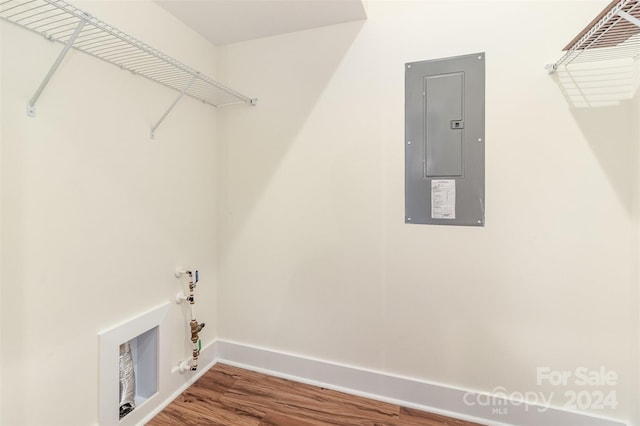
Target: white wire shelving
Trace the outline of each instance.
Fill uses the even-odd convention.
[[[27,109],[27,115],[35,116],[35,104],[51,78],[69,50],[73,48],[100,59],[177,91],[179,95],[151,130],[151,136],[181,98],[187,95],[215,107],[237,104],[255,105],[258,100],[246,96],[228,87],[161,52],[91,15],[61,0],[0,0],[0,18],[42,35],[48,40],[59,42],[65,46],[29,102]]]
[[[547,65],[546,68],[549,73],[553,73],[561,66],[567,66],[572,64],[607,61],[621,59],[628,59],[637,60],[640,56],[640,0],[614,0],[581,32],[563,49],[565,53],[556,63]]]

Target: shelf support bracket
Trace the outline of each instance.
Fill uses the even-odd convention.
[[[36,109],[35,105],[40,96],[66,55],[87,22],[85,19],[81,19],[73,34],[71,36],[58,56],[51,68],[30,100],[27,107],[27,115],[31,117],[36,117]]]
[[[637,18],[621,10],[617,12],[617,15],[621,17],[640,28],[640,19]]]
[[[190,88],[198,76],[194,74],[192,78],[189,82],[181,92],[179,95],[173,102],[161,117],[157,123],[151,128],[151,139],[155,139],[155,132],[156,130],[175,106],[186,93]]]

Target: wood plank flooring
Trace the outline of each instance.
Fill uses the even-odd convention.
[[[217,364],[212,368],[153,419],[147,424],[151,426],[219,425],[224,426],[318,426],[325,425],[354,426],[479,426],[473,423],[350,395],[331,390],[295,382],[221,364]]]

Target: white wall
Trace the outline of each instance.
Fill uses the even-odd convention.
[[[635,372],[636,380],[634,386],[635,392],[640,393],[640,326],[636,329],[635,344],[635,350],[632,356],[632,362],[635,366]],[[632,120],[635,124],[636,131],[634,139],[636,141],[640,141],[640,92],[639,90],[634,98],[635,99],[633,118]],[[639,266],[636,270],[639,284],[636,288],[635,297],[631,299],[635,302],[636,306],[640,306],[640,261]],[[636,404],[635,414],[633,419],[635,424],[640,424],[640,404]],[[636,194],[636,211],[637,213],[640,206],[640,187]],[[640,325],[640,309],[638,309],[636,313],[635,322]],[[639,236],[636,247],[640,246],[640,223],[638,223],[638,234]],[[640,150],[639,148],[637,159],[640,165]],[[640,221],[640,214],[636,214],[636,219]],[[640,66],[640,63],[636,62],[636,66]]]
[[[2,38],[1,157],[2,343],[2,425],[88,425],[97,423],[98,385],[98,333],[170,300],[182,289],[174,275],[176,265],[200,268],[201,278],[198,294],[199,320],[208,323],[201,336],[205,346],[216,338],[215,308],[216,264],[215,228],[216,218],[216,110],[191,99],[183,99],[158,129],[155,140],[149,139],[149,130],[176,97],[177,93],[76,51],[69,54],[39,99],[36,119],[25,116],[25,106],[61,49],[61,45],[49,43],[37,35],[3,22],[0,28]],[[80,2],[80,7],[208,75],[215,74],[214,47],[150,1],[112,2]],[[176,304],[169,314],[173,366],[190,355],[185,315]],[[161,400],[176,390],[161,382]]]
[[[2,227],[1,228],[2,221],[2,171],[1,173],[2,165],[2,120],[0,120],[0,241],[1,243]],[[2,328],[0,325],[0,421],[2,418],[2,379],[3,373],[2,352],[1,348],[3,340],[2,339]],[[3,296],[2,273],[2,245],[0,242],[0,319],[2,319],[2,300]],[[2,47],[2,32],[0,29],[0,96],[2,92]],[[2,103],[0,100],[0,117],[2,117]]]
[[[519,2],[369,1],[368,20],[235,44],[219,49],[224,80],[260,98],[257,108],[220,112],[220,244],[219,335],[223,339],[477,391],[542,392],[559,408],[568,403],[564,391],[594,391],[569,381],[567,388],[536,383],[537,367],[573,371],[578,368],[614,370],[618,384],[601,389],[616,392],[618,408],[586,411],[628,421],[639,399],[634,366],[638,358],[637,286],[638,252],[637,209],[633,206],[638,187],[637,146],[630,103],[607,108],[578,110],[569,107],[554,79],[546,74],[543,65],[558,59],[562,47],[608,3],[603,1]],[[404,63],[486,51],[486,228],[404,225],[403,145]]]

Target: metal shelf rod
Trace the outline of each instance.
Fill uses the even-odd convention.
[[[155,139],[155,131],[158,127],[179,101],[185,94],[189,89],[195,80],[196,76],[194,76],[189,83],[183,90],[180,94],[173,102],[161,117],[157,123],[151,128],[151,139]]]
[[[574,63],[621,58],[630,58],[635,60],[640,54],[639,44],[637,38],[640,31],[640,0],[614,0],[602,11],[590,26],[586,28],[565,48],[566,52],[556,63],[547,65],[546,68],[549,73],[555,72],[560,65],[567,65]]]
[[[640,27],[640,20],[629,14],[621,10],[616,13],[621,17],[625,19],[629,22],[637,26],[638,27]]]
[[[46,86],[73,44],[73,43],[86,23],[86,20],[81,20],[73,34],[59,55],[35,93],[30,100],[27,107],[27,115],[35,118],[36,112],[35,104]]]
[[[87,13],[61,0],[0,0],[0,18],[42,35],[47,39],[63,44],[64,48],[29,102],[27,113],[31,116],[35,116],[35,104],[71,47],[123,69],[144,77],[178,92],[180,96],[152,129],[152,134],[183,95],[187,95],[213,106],[219,106],[240,103],[255,105],[257,100],[246,96],[214,80]]]

